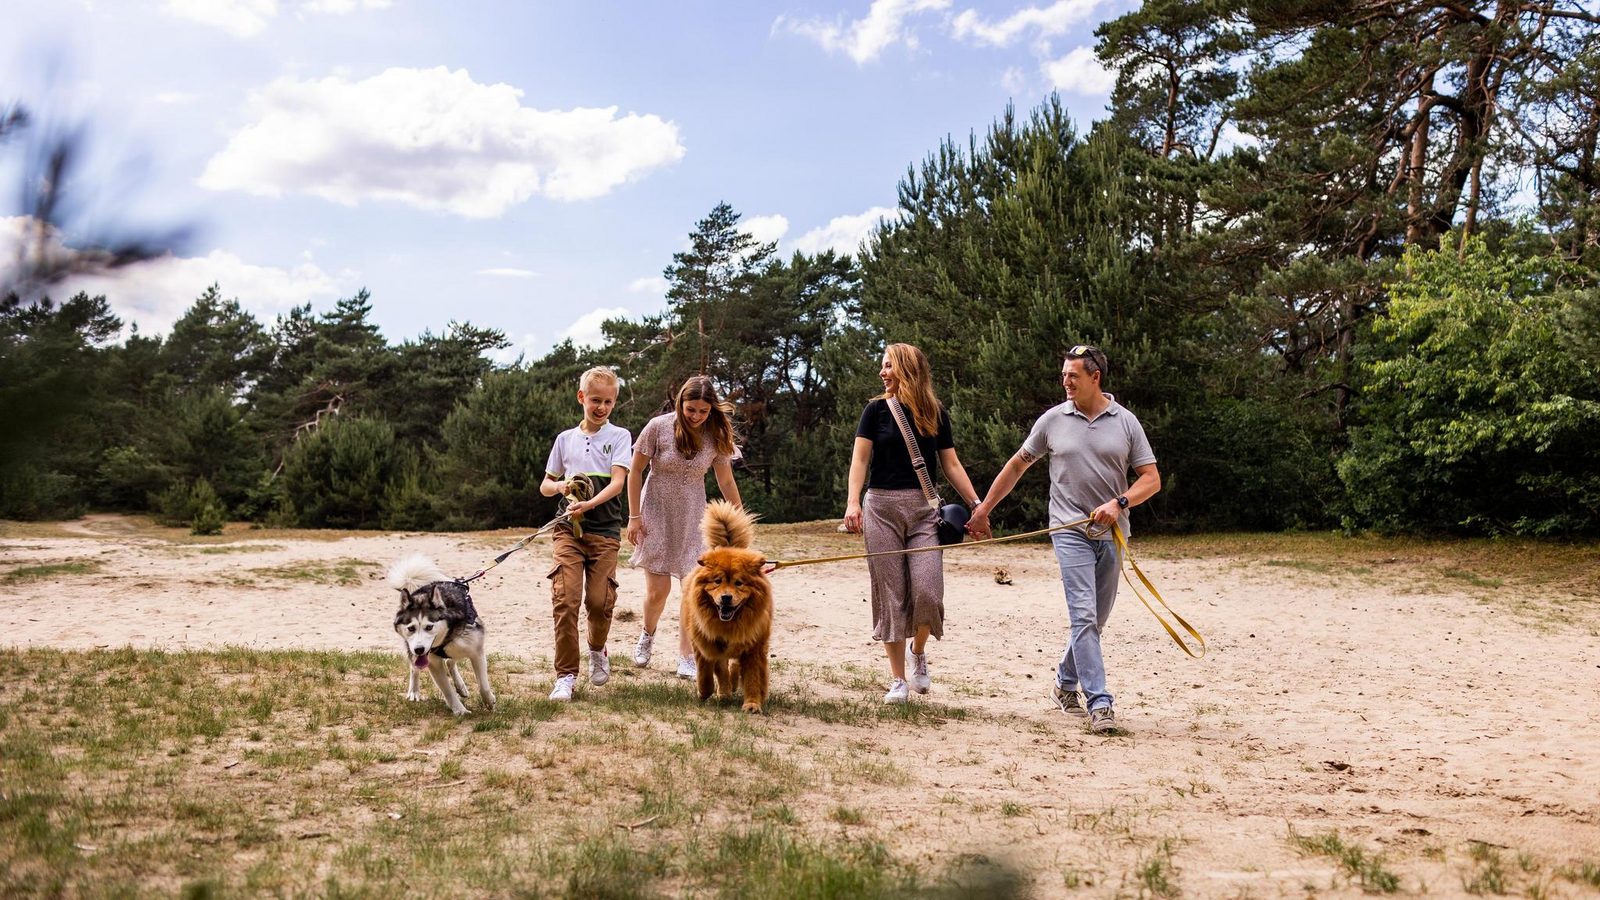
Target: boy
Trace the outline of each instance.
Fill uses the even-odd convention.
[[[583,422],[557,436],[539,490],[547,497],[570,493],[572,476],[583,474],[593,483],[594,495],[588,500],[570,498],[566,510],[576,518],[581,514],[581,536],[574,536],[574,528],[564,522],[554,533],[551,579],[555,641],[556,681],[549,700],[571,701],[579,672],[578,618],[580,600],[588,613],[588,649],[591,683],[597,687],[609,681],[609,659],[606,646],[616,595],[615,575],[621,528],[625,515],[621,495],[626,488],[633,443],[629,431],[608,422],[618,396],[618,381],[613,369],[597,366],[582,373],[577,398],[584,411]]]

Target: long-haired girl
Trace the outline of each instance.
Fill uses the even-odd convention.
[[[705,375],[688,378],[676,395],[673,411],[653,418],[643,429],[634,445],[632,476],[629,480],[629,519],[626,534],[634,549],[632,564],[646,571],[644,625],[633,660],[639,666],[649,665],[656,629],[671,590],[671,578],[677,577],[680,588],[704,551],[700,525],[706,504],[705,473],[713,469],[724,499],[740,506],[741,500],[731,463],[739,456],[732,420],[732,404],[720,399],[713,380]],[[688,635],[680,623],[678,677],[695,678],[696,667]]]

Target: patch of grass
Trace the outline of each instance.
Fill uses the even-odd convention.
[[[197,553],[205,555],[216,555],[242,553],[276,552],[284,549],[283,545],[267,543],[241,543],[235,544],[212,546],[203,546],[196,549]]]
[[[864,823],[866,817],[859,808],[840,806],[833,809],[829,815],[830,820],[846,825],[860,825]]]
[[[1219,533],[1188,535],[1147,535],[1139,538],[1139,554],[1153,558],[1240,559],[1267,559],[1294,562],[1327,567],[1330,572],[1350,572],[1359,567],[1372,570],[1362,578],[1389,577],[1422,583],[1418,573],[1469,573],[1452,577],[1486,582],[1472,586],[1488,589],[1504,586],[1545,589],[1543,593],[1578,598],[1600,596],[1600,541],[1563,541],[1516,537],[1452,539],[1329,532],[1286,532],[1282,533]],[[1586,612],[1600,617],[1600,609],[1589,603]],[[1470,573],[1495,572],[1493,579]]]
[[[1157,842],[1151,854],[1136,867],[1134,875],[1142,890],[1155,897],[1177,897],[1180,893],[1177,877],[1178,873],[1172,859],[1175,842],[1170,838],[1164,838]]]
[[[1469,846],[1469,855],[1474,864],[1473,870],[1462,877],[1463,889],[1468,893],[1478,895],[1487,894],[1502,895],[1510,892],[1511,884],[1499,850],[1491,845],[1478,841],[1472,841]]]
[[[0,895],[137,895],[150,893],[376,896],[409,894],[420,881],[459,895],[832,897],[965,896],[966,885],[1020,885],[1014,872],[967,864],[944,873],[903,863],[882,846],[864,800],[846,799],[833,818],[808,824],[798,811],[801,798],[816,791],[822,749],[795,743],[778,718],[747,716],[736,707],[699,703],[680,682],[626,678],[580,705],[517,697],[516,686],[499,680],[501,707],[456,720],[438,701],[399,702],[392,653],[271,652],[240,648],[196,654],[127,649],[81,653],[44,649],[0,650],[0,664],[21,675],[0,687]],[[857,716],[860,732],[839,724],[835,733],[854,756],[877,746],[877,716]],[[894,786],[907,776],[888,762],[869,757],[855,778]]]
[[[1000,810],[1002,816],[1009,818],[1025,816],[1029,814],[1030,810],[1026,805],[1020,804],[1010,800],[1006,800],[1001,803]]]
[[[1558,873],[1563,878],[1573,882],[1600,890],[1600,862],[1588,861],[1561,868]]]
[[[94,574],[101,571],[103,565],[96,561],[74,561],[70,562],[25,566],[13,570],[0,577],[0,584],[20,584],[63,576]]]
[[[1345,842],[1335,830],[1316,835],[1302,835],[1290,827],[1288,839],[1290,845],[1303,854],[1327,856],[1338,862],[1346,875],[1357,879],[1363,890],[1374,893],[1393,893],[1399,890],[1400,878],[1385,868],[1382,856],[1370,854],[1359,845]]]
[[[252,568],[248,571],[263,578],[284,581],[307,581],[319,584],[350,586],[361,585],[365,580],[364,575],[378,569],[377,563],[353,558],[345,558],[337,561],[307,561],[275,567]]]
[[[1293,559],[1268,559],[1260,561],[1262,565],[1266,565],[1293,569],[1320,574],[1330,574],[1343,570],[1334,563],[1313,560]]]

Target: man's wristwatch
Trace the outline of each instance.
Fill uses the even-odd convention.
[[[1129,506],[1129,499],[1124,495],[1116,497],[1116,502],[1120,508],[1125,509]]]

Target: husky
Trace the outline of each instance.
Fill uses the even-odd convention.
[[[414,554],[398,561],[389,569],[388,584],[400,593],[400,604],[393,626],[404,644],[410,664],[407,701],[421,701],[420,672],[427,669],[454,715],[464,715],[468,711],[461,701],[468,695],[456,661],[466,657],[472,664],[482,702],[487,709],[493,709],[496,702],[488,677],[484,628],[475,609],[466,585],[445,575],[429,557]]]

